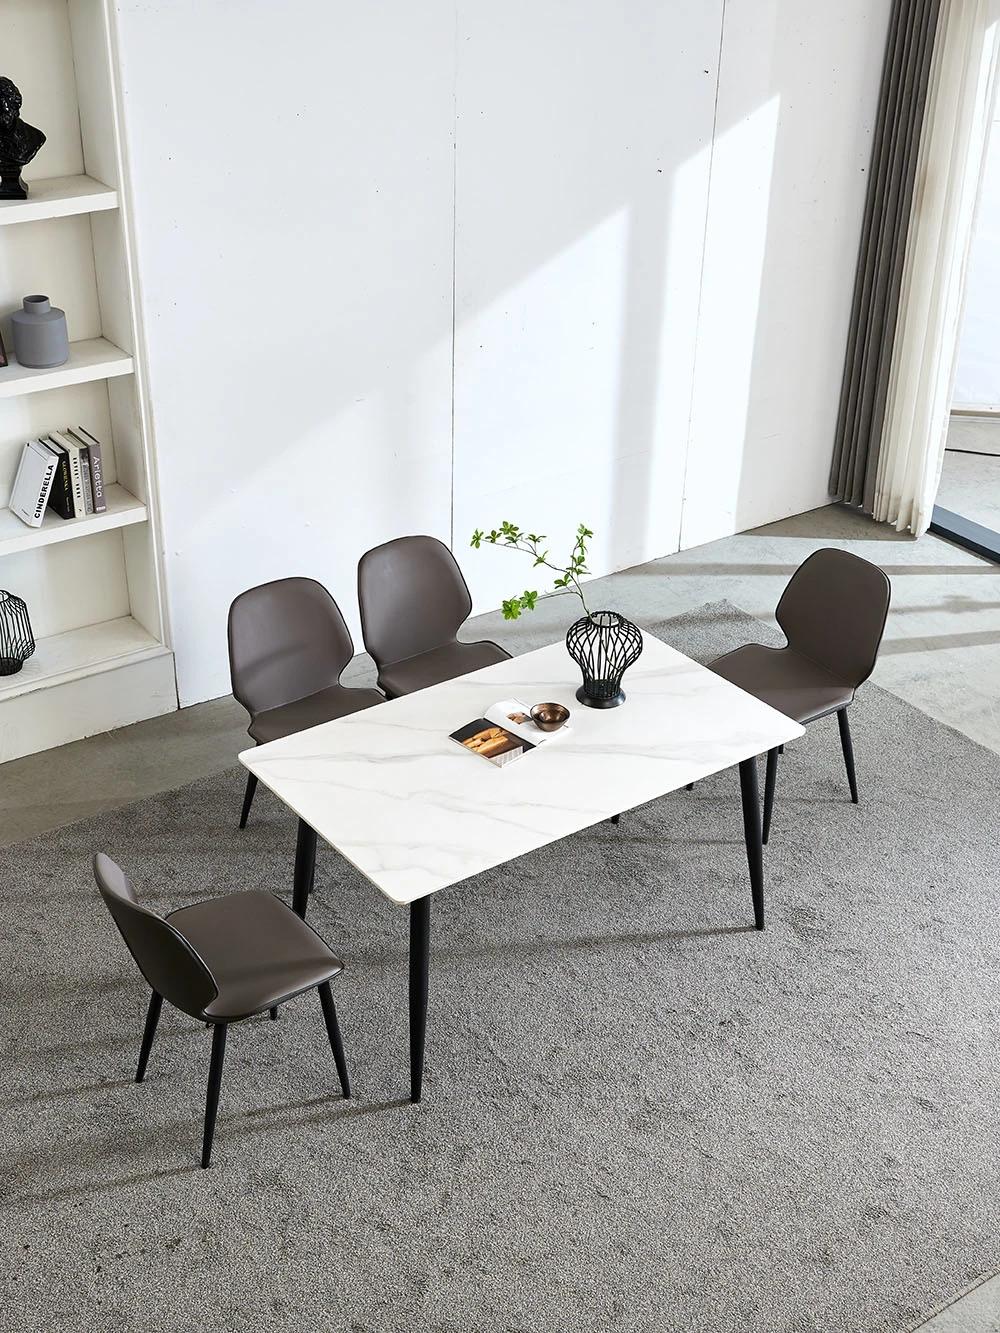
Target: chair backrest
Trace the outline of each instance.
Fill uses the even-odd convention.
[[[178,1009],[199,1018],[206,1007],[218,994],[218,988],[210,970],[196,951],[169,922],[139,903],[132,885],[119,866],[102,852],[94,856],[93,871],[98,888],[124,941],[144,978],[155,991]]]
[[[353,641],[337,603],[323,585],[309,578],[294,577],[278,580],[249,589],[235,599],[229,611],[228,636],[233,694],[251,715],[301,699],[335,684],[354,653]]]
[[[824,548],[809,556],[793,575],[778,604],[775,616],[791,647],[821,665],[844,684],[855,687],[867,680],[874,668],[887,617],[892,586],[883,570],[846,550]]]
[[[472,610],[472,600],[462,572],[448,547],[431,536],[408,536],[393,540],[367,552],[360,560],[358,570],[358,593],[365,648],[378,665],[401,661],[453,642],[459,629]]]

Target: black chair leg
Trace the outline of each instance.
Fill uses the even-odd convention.
[[[318,987],[319,995],[331,1049],[333,1054],[344,1099],[349,1098],[351,1094],[350,1082],[342,1042],[336,1011],[329,982],[324,982]]]
[[[763,816],[762,843],[767,845],[772,816],[777,772],[778,749],[770,749],[767,755],[765,777],[765,786]]]
[[[844,759],[851,795],[852,802],[857,805],[859,802],[852,742],[846,706],[838,710],[837,714]]]
[[[143,1034],[135,1080],[138,1084],[144,1081],[149,1056],[152,1047],[162,1007],[162,998],[155,990],[151,995]]]
[[[207,1089],[202,1158],[201,1163],[202,1168],[207,1168],[210,1164],[220,1090],[221,1086],[228,1024],[223,1023],[214,1025],[210,1067]]]
[[[621,817],[620,813],[615,815],[610,818],[610,822],[614,825],[618,825]]]
[[[689,792],[693,791],[695,784],[693,782],[685,785],[685,791]]]
[[[240,829],[245,829],[257,787],[258,779],[256,775],[248,771],[243,803],[239,825]]]
[[[278,1007],[274,1006],[269,1009],[270,1021],[276,1021],[278,1017]]]
[[[756,930],[763,930],[765,925],[764,906],[764,882],[759,788],[757,778],[757,758],[753,757],[740,763],[739,768],[745,840]]]

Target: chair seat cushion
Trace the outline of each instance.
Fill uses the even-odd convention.
[[[821,666],[788,647],[778,649],[752,643],[723,656],[709,664],[711,670],[797,722],[804,724],[830,713],[850,703],[854,696],[854,688],[839,682]]]
[[[229,1022],[266,1010],[339,974],[344,965],[314,930],[271,893],[247,890],[178,909],[167,918],[201,956],[216,980],[220,993],[204,1010],[205,1017]]]
[[[255,715],[248,730],[251,737],[260,745],[351,714],[384,702],[383,696],[376,690],[334,685],[309,696]]]
[[[396,698],[509,659],[511,654],[492,641],[467,642],[455,641],[425,653],[397,662],[380,666],[377,683],[389,694]]]

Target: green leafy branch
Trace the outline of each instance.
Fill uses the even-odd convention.
[[[479,550],[484,543],[507,549],[520,551],[533,557],[533,569],[542,566],[557,574],[552,590],[542,596],[575,595],[579,597],[585,614],[590,614],[579,577],[590,572],[586,564],[588,539],[593,538],[593,532],[582,523],[578,526],[574,545],[566,565],[560,566],[549,560],[549,550],[543,546],[548,539],[543,535],[524,532],[515,524],[503,520],[499,528],[487,532],[477,529],[472,535],[471,546]],[[534,610],[540,595],[537,590],[525,590],[522,594],[503,601],[502,609],[505,620],[518,619],[522,612]]]

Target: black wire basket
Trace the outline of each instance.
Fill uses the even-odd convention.
[[[9,592],[0,589],[0,676],[13,675],[21,670],[25,661],[36,651],[25,601]]]
[[[613,611],[598,611],[582,618],[569,627],[566,638],[567,650],[580,667],[584,682],[575,695],[586,706],[600,709],[615,707],[624,702],[626,697],[621,685],[624,672],[637,661],[642,651],[643,643],[640,630],[623,616]]]

